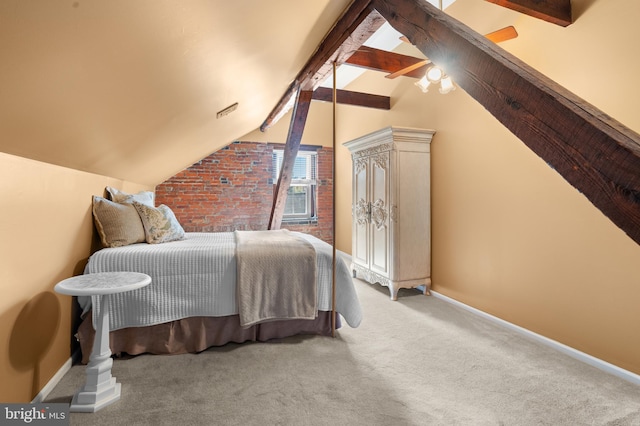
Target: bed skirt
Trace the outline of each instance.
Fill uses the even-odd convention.
[[[251,341],[265,341],[302,334],[331,336],[331,312],[319,311],[316,320],[288,320],[267,322],[255,325],[245,329],[241,327],[238,315],[219,317],[192,317],[152,326],[124,328],[110,332],[109,340],[112,353],[118,356],[127,355],[137,355],[145,353],[156,354],[176,354],[201,352],[210,347],[224,345],[231,342],[240,343]],[[92,323],[92,315],[88,312],[78,329],[77,337],[82,351],[82,363],[87,364],[92,350],[95,333]],[[340,328],[340,315],[336,315],[336,328]]]

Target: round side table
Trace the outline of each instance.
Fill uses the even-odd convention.
[[[120,399],[121,389],[121,384],[116,382],[116,378],[111,376],[111,371],[113,362],[109,345],[109,314],[110,294],[131,291],[148,285],[151,281],[151,277],[143,273],[131,272],[105,272],[77,276],[66,279],[58,283],[54,288],[56,292],[67,295],[78,296],[100,296],[100,310],[98,319],[95,325],[96,332],[91,355],[86,370],[86,383],[75,393],[70,406],[70,412],[94,412]]]

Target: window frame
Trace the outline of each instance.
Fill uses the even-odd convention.
[[[306,212],[302,214],[300,213],[286,213],[286,203],[282,219],[283,222],[306,220],[318,220],[317,210],[318,156],[318,148],[306,148],[300,147],[295,161],[298,161],[301,157],[306,158],[306,173],[308,177],[302,179],[298,178],[296,179],[292,178],[288,191],[293,187],[298,186],[308,187],[307,192],[305,205]],[[273,168],[273,182],[275,190],[280,173],[283,159],[284,149],[274,147],[272,156]],[[291,200],[287,194],[287,203]]]

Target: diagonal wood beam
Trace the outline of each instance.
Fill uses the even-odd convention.
[[[315,52],[295,78],[274,108],[260,127],[263,132],[276,123],[288,106],[298,87],[304,90],[313,90],[326,79],[332,71],[332,62],[342,63],[354,52],[386,21],[370,7],[371,0],[354,0],[331,30],[325,37]]]
[[[490,2],[522,13],[549,22],[565,27],[572,23],[572,17],[571,0],[485,0]]]
[[[363,13],[358,18],[363,20],[356,27],[339,46],[328,43],[325,47],[323,42],[318,49],[319,56],[318,59],[322,64],[315,73],[309,73],[308,78],[302,82],[302,87],[310,90],[314,90],[332,74],[334,62],[338,64],[343,63],[363,45],[386,21],[376,11],[369,8],[366,9],[371,10],[365,17]],[[322,58],[328,55],[328,59],[322,63]]]
[[[283,156],[283,161],[276,187],[268,228],[270,230],[280,229],[282,219],[287,197],[287,192],[291,183],[294,164],[300,145],[312,97],[313,92],[307,91],[299,90],[297,96],[291,121]]]
[[[379,109],[390,110],[390,97],[386,96],[343,90],[336,90],[337,96],[337,103],[351,105],[374,108]],[[332,102],[333,100],[333,89],[322,87],[318,87],[313,93],[313,100]]]
[[[640,135],[631,130],[557,84],[469,28],[422,0],[373,0],[374,6],[396,30],[402,33],[428,57],[452,77],[457,84],[482,105],[507,128],[584,195],[613,222],[640,245]]]

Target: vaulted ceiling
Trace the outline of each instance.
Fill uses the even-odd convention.
[[[186,1],[126,0],[93,1],[53,0],[41,1],[3,0],[0,4],[0,151],[59,165],[145,184],[155,185],[185,167],[259,126],[294,77],[351,0],[315,0],[311,2],[294,0],[190,0]],[[217,112],[237,102],[238,110],[222,119],[216,119]]]
[[[233,1],[221,0],[158,1],[154,0],[67,1],[57,0],[40,1],[4,0],[0,3],[0,151],[45,162],[148,185],[155,185],[221,147],[259,127],[337,20],[350,4],[352,0],[274,0],[270,1],[244,0]],[[237,110],[218,119],[217,113],[237,103]],[[494,6],[496,13],[504,8]]]

